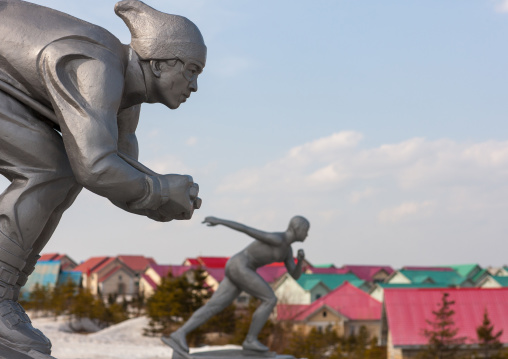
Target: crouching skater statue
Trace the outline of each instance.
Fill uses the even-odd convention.
[[[70,207],[83,187],[108,199],[121,209],[159,221],[190,219],[201,203],[197,185],[190,176],[171,174],[163,175],[155,173],[138,162],[138,147],[135,133],[142,103],[161,103],[174,110],[198,89],[197,78],[206,64],[206,48],[202,36],[196,25],[184,17],[162,13],[137,0],[124,0],[117,3],[114,10],[129,28],[132,38],[131,45],[124,45],[107,30],[54,10],[19,0],[0,0],[0,171],[11,183],[0,196],[0,345],[31,355],[50,355],[51,343],[39,330],[35,329],[18,301],[19,292],[33,270],[41,252],[56,228],[64,211]]]
[[[249,227],[239,223],[214,217],[206,217],[204,222],[210,226],[222,225],[244,233],[256,240],[228,260],[225,270],[225,277],[214,294],[206,304],[195,312],[184,325],[167,337],[162,338],[163,342],[170,346],[178,353],[185,355],[189,350],[186,340],[186,335],[220,312],[233,302],[240,293],[244,291],[254,297],[261,300],[261,304],[253,314],[252,321],[246,338],[242,345],[245,355],[261,355],[265,354],[271,356],[268,352],[269,349],[258,340],[258,335],[268,319],[277,302],[277,298],[269,285],[255,270],[261,267],[276,262],[284,262],[289,274],[296,279],[300,278],[304,256],[304,251],[300,249],[297,254],[297,263],[295,264],[291,244],[295,242],[303,242],[307,236],[310,225],[306,218],[299,216],[295,216],[290,221],[287,229],[283,232],[266,232]]]

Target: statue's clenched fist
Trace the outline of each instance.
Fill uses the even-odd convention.
[[[304,260],[305,256],[304,250],[303,249],[299,249],[297,253],[297,260],[300,261]]]
[[[198,196],[199,190],[198,184],[194,183],[192,177],[188,175],[167,174],[159,177],[160,182],[164,182],[162,186],[168,189],[168,193],[163,193],[163,204],[156,210],[160,215],[161,219],[151,218],[158,220],[168,220],[175,219],[179,220],[191,218],[195,209],[199,209],[201,205],[202,201]]]

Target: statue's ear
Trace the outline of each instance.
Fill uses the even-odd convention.
[[[161,74],[161,70],[160,61],[156,60],[151,60],[150,62],[150,66],[151,70],[155,77],[160,78]]]

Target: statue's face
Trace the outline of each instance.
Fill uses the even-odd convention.
[[[196,92],[198,89],[197,79],[199,74],[202,72],[202,68],[198,62],[188,61],[185,64],[182,60],[178,59],[177,60],[159,61],[160,70],[159,75],[155,80],[157,95],[159,102],[164,104],[170,108],[175,109],[179,107],[181,103],[185,102],[190,96],[192,92]]]
[[[309,227],[307,226],[300,226],[294,230],[297,238],[297,241],[301,241],[302,242],[306,239],[308,235]]]

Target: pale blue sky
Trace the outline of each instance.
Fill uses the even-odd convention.
[[[159,0],[146,2],[159,10],[188,17],[200,27],[208,48],[208,62],[199,80],[199,91],[175,112],[160,105],[144,105],[138,132],[141,161],[161,173],[189,173],[200,184],[203,206],[190,221],[161,224],[126,213],[84,190],[73,207],[67,212],[46,251],[65,252],[79,261],[94,255],[141,254],[154,257],[160,263],[180,263],[185,257],[201,255],[231,255],[247,244],[250,239],[225,228],[208,228],[199,223],[208,214],[241,221],[264,230],[284,230],[291,215],[302,214],[311,220],[311,233],[303,246],[310,262],[344,264],[421,264],[474,263],[497,265],[507,264],[508,202],[508,100],[508,1],[472,0],[258,1],[178,1]],[[127,44],[131,39],[126,27],[113,11],[115,1],[97,0],[81,1],[42,0],[38,2],[105,27]]]

